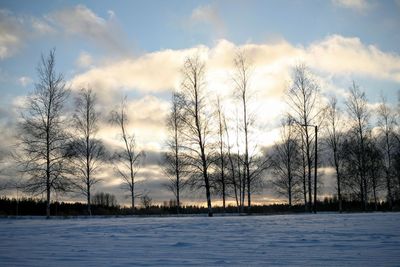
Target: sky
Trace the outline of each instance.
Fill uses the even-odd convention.
[[[83,87],[90,87],[96,92],[103,118],[98,137],[111,146],[119,146],[118,129],[107,124],[108,113],[118,105],[124,95],[128,96],[128,110],[131,117],[130,129],[136,133],[138,146],[147,154],[146,161],[138,177],[144,181],[139,185],[139,190],[146,190],[155,201],[168,200],[173,197],[162,185],[165,179],[160,167],[160,154],[165,148],[165,118],[170,105],[171,92],[180,88],[180,71],[184,58],[197,52],[205,60],[207,67],[207,85],[212,95],[221,95],[225,101],[225,107],[234,109],[235,103],[231,100],[233,60],[236,49],[243,49],[248,52],[254,71],[251,85],[255,92],[254,111],[259,117],[261,122],[256,132],[257,142],[267,147],[273,145],[278,135],[280,118],[286,107],[282,98],[290,80],[291,69],[296,63],[305,62],[315,75],[324,96],[335,95],[342,99],[354,79],[366,93],[371,106],[379,102],[381,94],[385,96],[391,105],[395,105],[400,84],[400,1],[335,0],[329,1],[235,1],[35,1],[1,0],[0,6],[0,129],[3,137],[0,144],[2,170],[0,179],[6,179],[12,172],[12,163],[5,155],[12,150],[15,139],[15,122],[19,116],[24,97],[32,92],[37,78],[36,68],[42,54],[46,54],[51,48],[56,48],[56,69],[63,74],[73,93]],[[108,168],[100,174],[102,181],[95,190],[111,192],[117,195],[120,203],[129,202],[120,188],[120,179]],[[258,198],[260,202],[271,201],[277,197],[267,192]],[[204,196],[200,194],[186,201],[202,200]]]

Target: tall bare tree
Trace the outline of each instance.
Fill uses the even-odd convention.
[[[356,145],[355,143],[357,149],[356,153],[358,165],[358,170],[360,194],[360,198],[362,205],[362,209],[366,211],[368,198],[367,195],[366,163],[366,144],[368,137],[370,133],[370,127],[369,123],[370,113],[367,106],[367,100],[364,92],[362,92],[357,84],[353,81],[352,85],[349,89],[349,95],[346,102],[347,110],[352,122],[352,129],[351,129],[356,140]]]
[[[219,138],[218,142],[219,148],[218,161],[219,177],[217,180],[217,184],[220,185],[220,190],[219,190],[222,196],[223,206],[223,210],[225,213],[226,205],[226,171],[226,164],[225,142],[224,138],[226,133],[227,133],[227,129],[225,129],[226,124],[226,120],[224,115],[223,108],[220,101],[220,99],[218,96],[217,101],[217,108],[216,113],[217,111],[218,125],[218,138]]]
[[[233,192],[236,203],[238,214],[240,211],[240,207],[242,207],[241,203],[241,183],[240,176],[238,175],[240,172],[236,167],[237,165],[235,159],[237,158],[232,152],[232,148],[230,136],[226,118],[224,115],[223,120],[223,127],[225,131],[226,141],[226,146],[227,150],[226,154],[228,162],[227,164],[228,166],[227,184],[231,184]]]
[[[185,160],[191,169],[191,177],[189,177],[192,187],[205,188],[208,211],[208,216],[213,216],[211,198],[211,187],[209,169],[215,154],[210,139],[212,135],[210,127],[210,119],[211,113],[207,106],[205,76],[205,65],[197,55],[186,58],[182,70],[183,81],[181,87],[184,102],[183,109],[184,113],[183,120],[183,134],[185,141]]]
[[[293,77],[291,86],[289,87],[286,95],[288,104],[291,110],[291,115],[297,122],[300,127],[302,134],[302,142],[307,165],[308,199],[308,209],[311,213],[312,207],[312,180],[313,158],[316,155],[313,155],[313,147],[315,135],[310,129],[310,126],[318,126],[321,122],[320,118],[323,110],[319,106],[319,87],[317,83],[313,78],[311,73],[305,64],[300,64],[294,67]],[[316,197],[317,193],[315,189],[317,188],[316,181],[314,181],[314,200]],[[317,180],[315,176],[313,180]]]
[[[127,127],[128,122],[128,118],[126,108],[126,96],[122,101],[119,109],[111,112],[112,122],[120,128],[121,132],[121,138],[123,145],[123,150],[115,153],[114,157],[115,161],[115,169],[120,176],[123,180],[123,184],[125,189],[130,193],[132,213],[135,213],[135,199],[140,196],[135,192],[135,187],[137,182],[135,178],[142,164],[142,160],[145,156],[143,152],[138,152],[137,150],[135,136],[133,133],[129,133]]]
[[[248,202],[247,205],[248,213],[252,212],[251,211],[251,191],[250,170],[249,147],[249,128],[251,125],[251,121],[249,118],[249,99],[251,94],[249,85],[250,73],[251,72],[249,60],[246,56],[244,51],[238,51],[234,60],[235,68],[235,72],[233,78],[235,85],[235,91],[237,95],[240,100],[242,106],[243,126],[242,124],[244,135],[244,177],[247,184],[247,198]]]
[[[308,205],[307,198],[307,163],[305,150],[304,139],[302,135],[301,137],[301,164],[302,186],[303,184],[302,189],[303,192],[304,208],[306,212],[308,209],[307,203]]]
[[[240,137],[239,116],[240,115],[236,114],[236,155],[235,159],[237,172],[238,181],[237,185],[238,185],[240,199],[239,203],[240,207],[240,212],[243,213],[244,211],[245,202],[246,188],[246,177],[245,172],[243,169],[245,168],[245,164],[243,164],[243,155],[241,155],[240,150],[240,143],[239,139]]]
[[[288,206],[291,207],[293,202],[298,200],[301,192],[300,165],[301,165],[300,152],[301,154],[295,129],[296,126],[292,118],[289,115],[282,123],[280,142],[275,145],[275,152],[273,156],[273,163],[272,163],[274,178],[273,183],[278,193],[288,198]]]
[[[372,191],[372,198],[374,205],[374,210],[377,211],[378,209],[378,195],[382,188],[383,183],[383,176],[384,168],[383,155],[382,151],[378,147],[379,143],[376,138],[369,138],[366,145],[365,154],[366,177],[367,181],[367,188],[365,192],[367,192],[367,198],[368,196],[368,192]]]
[[[392,209],[394,199],[392,190],[393,184],[393,175],[394,177],[393,168],[393,162],[394,152],[396,148],[395,137],[395,129],[396,119],[395,114],[389,106],[387,105],[386,98],[382,96],[381,103],[378,110],[378,124],[381,134],[381,140],[382,146],[380,146],[384,157],[384,165],[386,182],[387,196],[387,200],[389,204],[389,208]]]
[[[394,168],[397,178],[397,184],[396,189],[397,187],[396,198],[400,200],[400,91],[399,89],[398,93],[397,112],[395,113],[396,117],[396,126],[395,137],[397,141],[396,150],[394,159]]]
[[[64,106],[68,96],[69,92],[66,88],[64,79],[62,74],[56,72],[55,65],[55,49],[52,49],[47,56],[42,55],[41,60],[37,68],[38,76],[38,82],[35,86],[34,92],[28,97],[26,110],[22,114],[22,121],[20,125],[20,141],[22,156],[18,159],[22,170],[29,178],[26,184],[26,190],[31,193],[46,194],[46,216],[50,216],[51,195],[53,191],[63,191],[67,190],[69,184],[68,177],[68,170],[64,153],[69,139],[64,130],[66,124],[65,119]]]
[[[341,154],[343,142],[344,134],[342,130],[343,128],[341,118],[341,112],[338,106],[336,97],[332,97],[329,102],[327,113],[327,128],[326,126],[327,133],[326,144],[329,150],[331,155],[330,160],[330,164],[335,168],[336,178],[337,195],[339,204],[338,210],[341,213],[343,209],[342,204],[342,159]]]
[[[102,163],[105,159],[105,150],[101,141],[95,138],[98,131],[98,122],[99,114],[96,109],[97,98],[95,93],[90,89],[81,89],[81,90],[75,100],[75,112],[73,116],[73,128],[75,132],[73,140],[69,148],[69,154],[76,177],[74,184],[80,193],[82,193],[87,199],[87,211],[90,216],[91,214],[91,197],[92,187],[100,180],[95,176],[98,171]]]
[[[178,93],[173,93],[171,110],[167,119],[167,125],[169,136],[167,143],[167,147],[168,151],[164,154],[164,170],[169,180],[166,184],[167,188],[175,195],[176,199],[176,211],[178,215],[180,211],[180,203],[181,205],[180,196],[182,191],[186,185],[186,166],[182,152],[182,120],[183,112],[182,108],[183,102],[182,96]]]

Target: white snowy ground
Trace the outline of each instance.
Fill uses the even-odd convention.
[[[173,218],[145,217],[74,219],[58,219],[46,220],[42,218],[14,219],[0,219],[0,266],[174,266],[183,265],[218,266],[222,265],[243,266],[319,266],[400,266],[400,213],[372,213],[368,214],[309,214],[293,215],[226,217],[189,217]]]

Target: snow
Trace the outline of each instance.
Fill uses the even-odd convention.
[[[328,214],[314,214],[260,216],[188,217],[148,217],[56,219],[48,220],[41,218],[11,219],[0,219],[0,266],[180,266],[219,266],[223,265],[240,266],[319,266],[400,266],[400,213]]]

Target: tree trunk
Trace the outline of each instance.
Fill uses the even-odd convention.
[[[391,211],[393,207],[393,198],[391,188],[391,181],[390,168],[392,164],[391,163],[391,154],[389,140],[389,135],[390,134],[386,133],[386,144],[387,158],[386,175],[387,191],[388,197],[387,195],[388,200],[389,208]]]
[[[389,206],[389,210],[392,210],[393,208],[393,198],[391,190],[391,184],[390,175],[389,171],[386,172],[387,192],[388,196],[386,197],[389,199],[387,199]]]
[[[50,186],[48,183],[46,193],[47,193],[46,204],[46,218],[49,219],[50,217],[50,206],[51,202],[49,201],[51,201],[50,196]]]
[[[247,164],[246,169],[247,175],[246,173],[247,179],[247,188],[248,206],[247,213],[250,214],[251,214],[251,195],[250,182],[249,167]]]
[[[243,174],[242,179],[242,202],[241,211],[243,214],[244,210],[245,201],[246,187],[246,178],[245,174]]]
[[[176,199],[177,197],[176,211],[178,215],[180,212],[180,192],[179,179],[179,175],[177,172],[177,186],[176,190],[177,192]]]
[[[135,214],[135,202],[134,191],[132,187],[131,192],[131,210],[132,214]]]
[[[248,202],[247,213],[250,214],[251,212],[251,196],[250,177],[249,163],[248,144],[248,138],[247,119],[247,109],[246,104],[247,106],[246,99],[246,90],[244,90],[243,97],[243,110],[244,122],[245,142],[245,163],[244,161],[245,169],[245,178],[247,182],[247,192]]]
[[[89,216],[92,216],[91,207],[91,198],[89,186],[88,187],[87,203],[87,207]]]
[[[304,141],[304,137],[301,138],[302,142],[302,166],[303,184],[303,188],[304,204],[304,208],[306,212],[308,211],[307,200],[307,193],[306,170],[306,162],[304,148],[305,150]]]
[[[318,159],[318,151],[317,147],[318,143],[318,131],[317,126],[313,126],[315,127],[315,157],[314,177],[314,203],[313,210],[315,214],[317,211],[317,177]]]
[[[377,201],[376,186],[376,178],[374,175],[373,180],[373,188],[374,204],[374,210],[377,211],[378,209],[377,205]]]
[[[341,187],[341,182],[340,178],[341,179],[339,171],[339,167],[337,163],[335,163],[337,179],[337,191],[338,195],[339,209],[339,213],[342,213],[343,209],[342,211],[342,204]]]
[[[229,152],[228,153],[229,161],[232,171],[232,183],[233,183],[235,199],[237,208],[237,212],[240,213],[239,201],[238,194],[238,186],[236,182],[235,172],[234,167],[233,161],[231,157],[231,153]],[[229,148],[229,144],[228,142],[228,146]],[[229,151],[229,149],[227,150]]]
[[[360,175],[360,196],[361,204],[361,208],[364,212],[366,209],[364,199],[364,191],[363,180],[361,176],[361,172]]]
[[[312,165],[310,152],[309,139],[307,127],[305,127],[306,129],[306,148],[307,166],[307,170],[308,182],[307,180],[308,186],[308,211],[311,212],[312,212],[312,196],[311,173],[311,165]]]
[[[50,207],[51,193],[50,174],[50,142],[49,129],[47,125],[46,134],[46,198],[46,218],[49,219],[50,217]],[[50,111],[48,111],[47,124],[48,125],[49,123],[49,115]]]
[[[291,155],[288,153],[287,154],[287,161],[288,179],[288,198],[289,208],[291,208],[292,204],[292,183],[291,166],[291,159],[290,161]],[[288,148],[288,152],[291,151]],[[287,144],[290,146],[290,143]]]
[[[367,184],[365,174],[366,176],[365,159],[365,154],[364,137],[362,129],[360,122],[359,123],[359,127],[361,146],[361,179],[363,190],[363,200],[362,198],[363,206],[363,211],[366,211],[367,209]]]
[[[203,164],[203,168],[205,168],[203,174],[205,179],[206,193],[207,202],[208,214],[209,217],[212,217],[213,215],[211,201],[210,187],[209,182],[208,175],[205,167]]]

